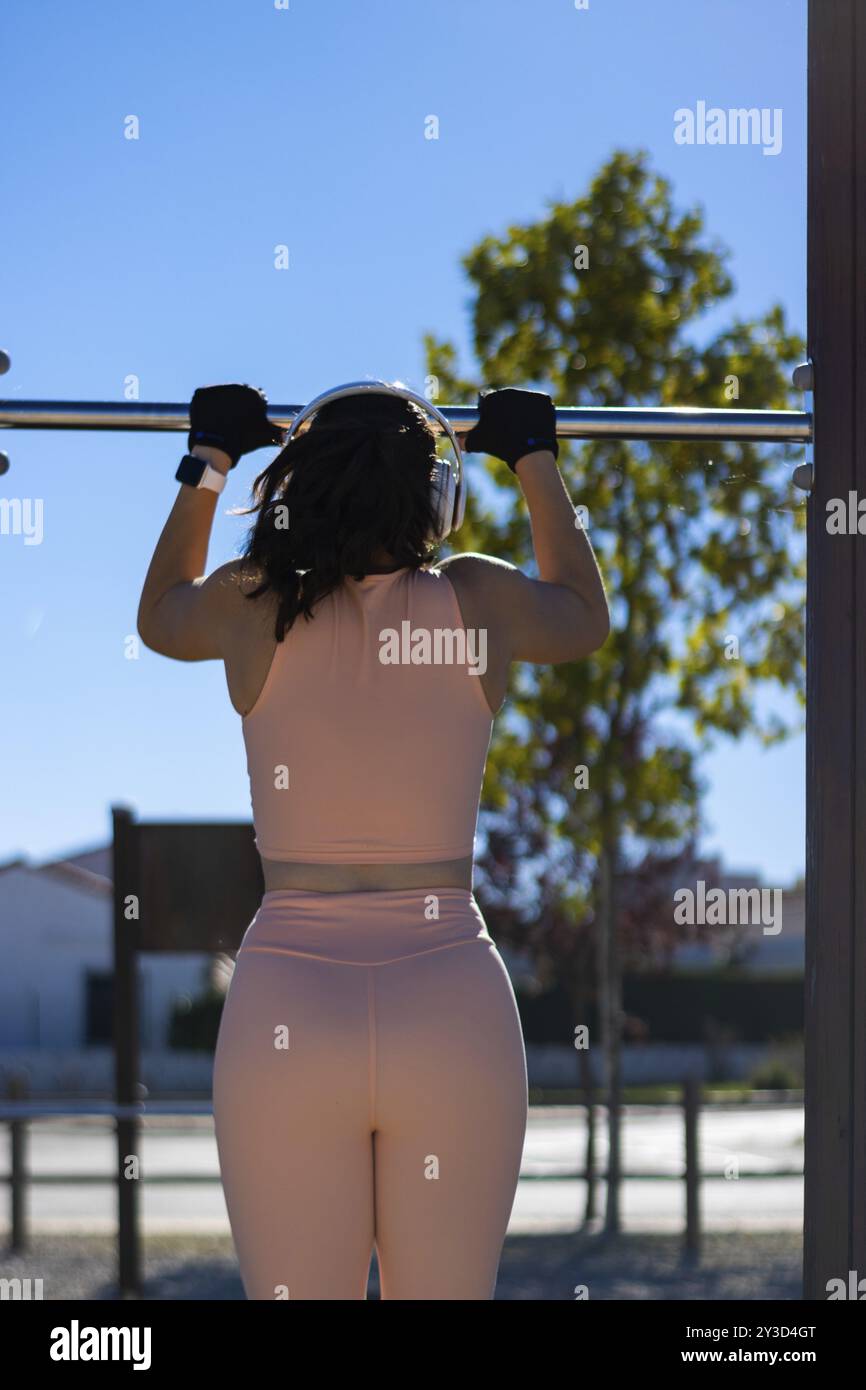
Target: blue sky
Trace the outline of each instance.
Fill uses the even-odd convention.
[[[654,167],[673,181],[676,206],[703,205],[709,234],[730,247],[737,294],[705,321],[706,332],[781,300],[793,328],[805,332],[806,0],[595,0],[582,12],[569,0],[442,0],[434,7],[397,0],[291,0],[287,10],[265,0],[151,0],[146,6],[10,1],[4,12],[3,255],[0,259],[0,335],[14,362],[0,389],[7,398],[123,399],[124,381],[134,374],[143,400],[187,400],[198,383],[241,379],[263,387],[271,401],[301,401],[338,382],[372,373],[423,386],[423,332],[453,339],[470,370],[468,292],[459,259],[480,237],[541,214],[547,199],[578,197],[612,148],[649,149]],[[243,818],[250,812],[240,721],[228,702],[221,663],[174,663],[144,650],[137,661],[124,656],[148,560],[177,488],[172,475],[185,440],[179,435],[70,435],[8,431],[0,442],[13,461],[0,495],[44,499],[44,539],[39,546],[0,534],[0,641],[4,657],[0,857],[61,855],[106,839],[111,802],[131,803],[142,818]],[[723,743],[707,758],[706,849],[783,885],[804,861],[804,746],[800,738],[765,754],[750,740]],[[673,112],[702,100],[723,107],[782,108],[784,143],[775,157],[753,147],[676,145]],[[208,563],[212,568],[236,553],[247,523],[223,513],[242,503],[261,454],[241,464],[222,497]],[[289,246],[289,270],[274,270],[275,245]],[[429,114],[440,118],[440,139],[423,138]],[[124,139],[124,120],[135,115],[141,138]]]

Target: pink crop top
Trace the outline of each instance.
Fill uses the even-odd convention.
[[[486,632],[465,628],[454,589],[445,572],[405,569],[348,580],[315,606],[309,622],[301,615],[277,647],[261,693],[243,722],[257,848],[264,858],[284,861],[358,864],[430,862],[463,858],[472,855],[481,788],[493,721],[478,671],[486,668]]]

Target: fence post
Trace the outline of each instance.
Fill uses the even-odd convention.
[[[113,825],[114,979],[115,1099],[118,1105],[130,1105],[138,1100],[139,1033],[137,975],[138,926],[140,907],[137,830],[133,814],[125,807],[113,806]],[[121,1297],[138,1296],[142,1293],[142,1256],[139,1217],[139,1178],[126,1172],[130,1159],[140,1159],[140,1126],[137,1116],[128,1115],[116,1121],[116,1171],[118,1226],[118,1280]],[[125,908],[128,896],[138,897],[138,908],[133,917],[127,918]]]
[[[696,1259],[700,1253],[701,1234],[700,1223],[699,1191],[700,1179],[698,1129],[700,1098],[700,1082],[694,1077],[688,1077],[683,1084],[683,1100],[685,1139],[685,1169],[686,1209],[685,1254]]]

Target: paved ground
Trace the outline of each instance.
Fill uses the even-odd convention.
[[[801,1247],[799,1237],[789,1232],[706,1236],[701,1260],[694,1264],[682,1257],[680,1240],[669,1236],[627,1235],[609,1246],[597,1238],[574,1235],[515,1236],[506,1240],[496,1297],[501,1300],[572,1301],[579,1286],[585,1286],[590,1300],[799,1300]],[[230,1240],[220,1236],[161,1236],[146,1242],[145,1298],[161,1300],[238,1300],[244,1297]],[[0,1254],[0,1277],[42,1278],[44,1299],[103,1300],[117,1298],[114,1244],[104,1236],[35,1237],[28,1255]],[[369,1293],[377,1297],[375,1269]]]

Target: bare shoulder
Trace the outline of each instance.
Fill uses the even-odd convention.
[[[264,572],[242,557],[219,566],[210,573],[204,582],[204,587],[210,591],[210,600],[224,630],[229,634],[239,627],[245,630],[260,624],[265,628],[271,623],[272,595],[265,593],[253,602],[249,597],[261,586],[265,579]]]
[[[461,607],[470,606],[476,622],[510,625],[515,610],[527,588],[532,586],[533,581],[514,565],[497,557],[477,553],[467,552],[448,557],[434,568],[443,571],[453,583]]]
[[[492,601],[504,596],[513,589],[515,581],[524,577],[515,566],[499,558],[478,553],[468,552],[451,556],[437,563],[432,572],[444,571],[457,589]]]
[[[224,596],[227,602],[233,602],[240,596],[251,592],[261,584],[264,578],[263,571],[242,557],[227,562],[213,570],[207,578],[207,583],[213,585],[214,590]]]
[[[486,555],[467,553],[449,557],[438,566],[453,581],[462,610],[471,614],[472,626],[488,626],[500,634],[509,659],[545,664],[554,664],[576,660],[598,649],[606,640],[608,629],[587,607],[579,593],[566,585],[530,577],[508,562]]]

